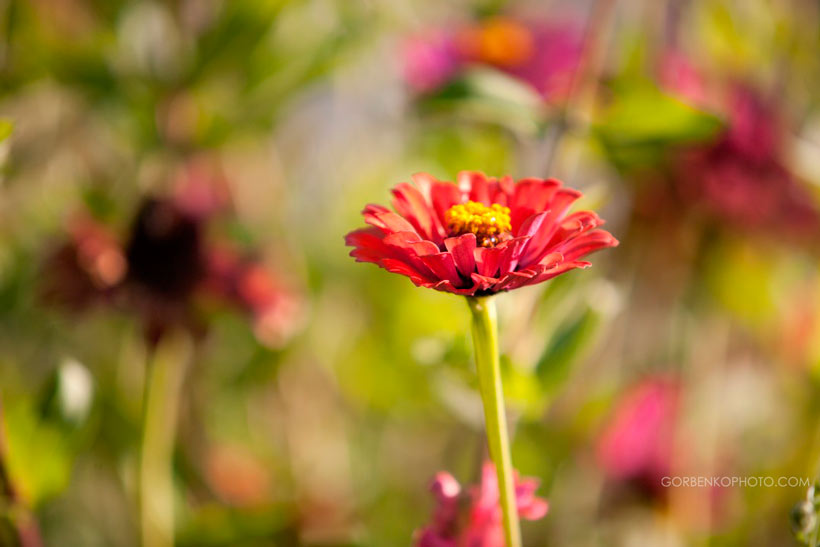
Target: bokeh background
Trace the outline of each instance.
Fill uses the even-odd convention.
[[[464,168],[499,175],[557,177],[586,193],[579,207],[597,209],[622,246],[593,256],[594,268],[499,297],[505,385],[514,434],[513,461],[523,475],[538,477],[551,510],[544,520],[524,523],[526,545],[794,545],[794,525],[811,541],[812,509],[795,505],[806,498],[807,486],[663,487],[662,476],[797,477],[813,482],[819,463],[820,281],[818,266],[820,215],[820,4],[807,0],[431,1],[423,0],[0,0],[0,117],[14,126],[0,147],[0,394],[2,398],[3,544],[16,545],[15,530],[37,524],[46,546],[129,546],[141,543],[140,493],[153,497],[160,522],[170,499],[177,546],[258,545],[407,546],[433,510],[428,481],[444,468],[466,484],[478,480],[485,447],[464,299],[427,290],[348,257],[342,235],[361,224],[359,212],[367,202],[387,203],[391,186],[422,170],[450,181]]]

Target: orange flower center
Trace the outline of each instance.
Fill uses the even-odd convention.
[[[510,67],[519,66],[531,58],[534,48],[532,33],[522,24],[514,20],[503,17],[494,17],[473,28],[463,32],[460,37],[462,46],[472,57],[489,64],[502,67]]]
[[[454,205],[445,212],[445,220],[452,236],[456,236],[471,233],[475,234],[478,246],[487,247],[492,247],[501,242],[511,231],[510,208],[497,204],[493,204],[489,207],[479,202],[470,201]]]

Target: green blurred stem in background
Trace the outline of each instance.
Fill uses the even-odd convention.
[[[193,343],[188,335],[177,331],[163,338],[155,350],[147,371],[149,376],[145,398],[143,439],[139,473],[140,523],[143,545],[147,547],[170,547],[174,542],[173,450],[185,372],[192,355]]]
[[[474,344],[476,366],[484,409],[486,432],[491,458],[495,465],[503,514],[504,533],[507,547],[521,547],[521,536],[517,510],[513,472],[505,409],[498,350],[497,319],[496,307],[493,297],[468,297],[467,301],[472,315],[471,325]]]

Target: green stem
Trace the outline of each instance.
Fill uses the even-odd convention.
[[[495,302],[489,297],[467,297],[468,303],[472,316],[472,330],[475,352],[475,358],[480,390],[483,402],[487,437],[491,458],[495,465],[499,488],[505,537],[507,547],[521,547],[521,536],[516,501],[512,462],[508,435],[498,351],[497,322]]]
[[[192,345],[189,337],[178,332],[164,338],[155,350],[148,374],[145,399],[143,440],[139,474],[140,524],[143,545],[147,547],[170,547],[174,541],[174,512],[172,458],[182,390],[186,368],[192,353]]]

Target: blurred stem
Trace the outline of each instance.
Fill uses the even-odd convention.
[[[173,545],[174,529],[174,512],[172,463],[175,436],[185,372],[192,353],[192,343],[188,335],[177,332],[164,337],[156,348],[149,366],[145,397],[144,424],[139,474],[140,524],[143,545],[147,547],[169,547]]]
[[[521,547],[521,536],[517,510],[513,472],[508,434],[498,350],[497,319],[495,301],[490,297],[468,297],[467,301],[472,315],[472,333],[475,351],[475,358],[480,390],[484,408],[486,432],[491,458],[495,465],[503,514],[504,533],[507,547]]]
[[[5,430],[5,423],[2,402],[0,399],[0,498],[3,502],[3,511],[7,513],[16,534],[21,547],[40,547],[42,542],[38,524],[34,516],[21,498],[19,491],[10,473],[8,466],[8,460]]]
[[[567,153],[567,143],[562,142],[567,132],[575,132],[582,135],[588,132],[594,110],[606,49],[606,42],[614,22],[616,0],[596,0],[593,5],[589,14],[584,34],[581,58],[574,72],[559,119],[555,121],[554,128],[546,136],[544,144],[545,172],[547,176],[556,176],[560,178],[571,178],[577,166],[578,154],[572,154],[573,162],[562,169],[555,164],[562,152]]]

